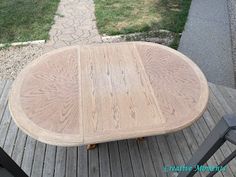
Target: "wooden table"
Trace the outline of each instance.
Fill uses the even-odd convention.
[[[83,46],[76,46],[60,49],[46,54],[28,65],[18,76],[13,85],[9,100],[9,107],[13,118],[17,125],[26,133],[36,139],[43,142],[55,145],[70,146],[99,143],[109,141],[163,134],[175,131],[180,130],[190,125],[202,115],[206,107],[208,99],[208,87],[206,79],[200,69],[188,58],[182,54],[170,48],[157,44],[142,42],[126,42],[128,43],[106,44]]]

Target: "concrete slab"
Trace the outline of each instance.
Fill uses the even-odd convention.
[[[227,7],[227,0],[192,0],[188,18],[184,31],[181,38],[179,48],[178,50],[190,57],[202,70],[206,76],[209,81],[220,85],[224,85],[232,88],[235,86],[233,64],[232,57],[231,42],[231,38],[229,24],[229,19]]]
[[[230,22],[228,20],[227,0],[192,0],[191,8],[190,11],[189,15],[194,16],[201,18],[206,19],[213,21],[224,22],[222,23],[226,23]]]

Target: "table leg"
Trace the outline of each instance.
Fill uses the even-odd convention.
[[[135,139],[138,141],[144,141],[146,139],[143,137],[139,137]]]
[[[88,145],[87,146],[87,150],[91,150],[96,148],[97,146],[97,144],[90,144]]]

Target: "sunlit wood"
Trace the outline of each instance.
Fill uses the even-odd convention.
[[[129,43],[105,44],[85,46],[77,46],[60,49],[47,54],[36,60],[26,67],[18,76],[14,83],[10,97],[10,110],[13,118],[19,127],[25,132],[36,139],[50,144],[68,146],[87,144],[94,144],[108,141],[131,138],[143,137],[151,135],[164,134],[182,129],[190,125],[201,116],[206,107],[208,99],[208,87],[207,82],[203,74],[197,66],[189,59],[177,51],[161,45],[143,42],[127,42]]]

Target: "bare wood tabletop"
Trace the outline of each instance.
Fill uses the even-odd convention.
[[[17,125],[27,134],[40,141],[54,145],[71,146],[89,144],[168,133],[180,130],[190,125],[202,115],[206,107],[208,100],[208,85],[204,75],[198,67],[188,58],[179,52],[168,47],[157,44],[144,42],[125,42],[127,43],[101,44],[82,46],[75,46],[59,49],[44,55],[27,66],[18,76],[13,85],[9,99],[9,107],[13,118]]]

